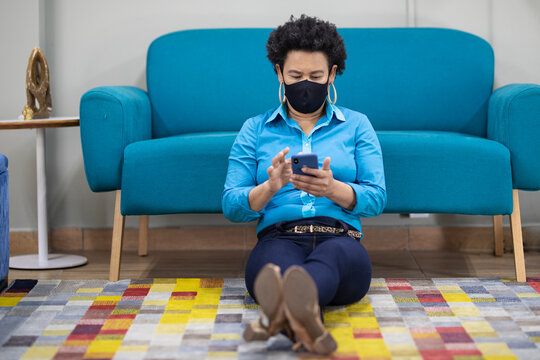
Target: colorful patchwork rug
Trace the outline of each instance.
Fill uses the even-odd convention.
[[[182,279],[123,280],[118,282],[79,280],[16,280],[0,297],[0,359],[235,359],[309,359],[317,357],[304,352],[291,352],[291,342],[282,334],[265,341],[246,343],[241,336],[246,323],[258,317],[259,308],[247,293],[243,279]],[[540,359],[540,279],[529,279],[528,283],[517,283],[496,278],[381,279],[375,278],[368,295],[362,301],[348,306],[324,308],[325,325],[338,342],[338,350],[329,358],[337,360],[368,359]]]

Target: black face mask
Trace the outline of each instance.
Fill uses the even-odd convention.
[[[313,82],[308,80],[304,80],[290,85],[284,83],[285,89],[285,96],[292,107],[299,112],[307,114],[312,113],[321,107],[325,101],[328,91],[328,81],[324,84]]]

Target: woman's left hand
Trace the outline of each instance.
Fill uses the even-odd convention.
[[[305,167],[301,170],[307,174],[314,175],[312,176],[295,174],[291,175],[291,181],[295,189],[304,191],[318,197],[331,197],[334,191],[335,182],[332,171],[330,168],[330,157],[326,157],[323,163],[322,169],[314,169]]]

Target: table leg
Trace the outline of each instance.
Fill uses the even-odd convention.
[[[38,262],[40,267],[46,265],[48,261],[48,233],[47,204],[46,197],[47,193],[46,182],[45,159],[45,128],[36,129],[36,162],[37,184],[37,209],[38,231]]]
[[[38,254],[23,255],[10,257],[10,268],[21,269],[43,269],[66,268],[86,264],[87,260],[84,256],[61,254],[48,254],[48,229],[47,212],[46,189],[45,152],[45,128],[36,128],[36,159],[37,181],[37,206],[38,228]]]

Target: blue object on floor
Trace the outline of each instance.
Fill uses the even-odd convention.
[[[8,160],[6,156],[0,153],[0,290],[3,290],[7,285],[7,278],[9,267],[9,204],[8,181]]]

